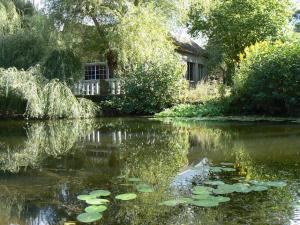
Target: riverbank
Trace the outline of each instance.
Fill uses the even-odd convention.
[[[215,117],[173,117],[157,118],[156,116],[156,119],[168,120],[172,121],[176,120],[187,121],[210,121],[229,122],[278,122],[293,123],[300,124],[300,117],[278,117],[258,116],[217,116]]]

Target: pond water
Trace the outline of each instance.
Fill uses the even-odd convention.
[[[141,118],[104,118],[106,119],[75,121],[69,120],[46,122],[0,121],[0,225],[35,225],[78,224],[76,217],[83,212],[87,204],[77,199],[78,195],[87,194],[93,190],[104,189],[112,192],[102,219],[94,224],[159,225],[188,225],[192,224],[215,225],[221,224],[230,225],[246,224],[269,225],[300,224],[300,125],[277,123],[258,123],[163,121]],[[237,180],[248,181],[252,180],[265,181],[285,181],[287,186],[279,188],[271,188],[264,192],[232,193],[227,195],[231,200],[216,207],[206,208],[184,204],[173,207],[160,205],[161,202],[175,198],[190,196],[194,186],[201,185],[208,180],[221,180],[229,184]],[[153,193],[138,193],[134,184],[126,178],[138,178],[155,188]],[[209,166],[219,166],[222,162],[233,163],[236,172],[209,173]],[[132,192],[137,193],[137,199],[130,201],[121,201],[114,198],[117,194]]]

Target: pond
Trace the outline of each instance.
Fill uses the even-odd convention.
[[[300,224],[300,125],[283,123],[192,122],[180,120],[158,120],[143,118],[105,118],[96,120],[84,120],[80,121],[64,120],[48,122],[0,121],[0,225],[24,224],[33,225],[82,224],[75,219],[83,213],[88,204],[84,201],[78,199],[78,195],[86,195],[95,190],[108,190],[111,194],[102,198],[109,200],[105,205],[107,209],[100,214],[104,217],[93,224],[142,225],[188,225],[192,224],[215,225],[221,224],[230,225],[246,224],[269,225]],[[230,184],[238,183],[248,185],[246,189],[256,182],[273,182],[283,184],[277,187],[270,185],[266,189],[257,191],[234,191],[222,194],[228,201],[208,207],[204,207],[194,204],[188,204],[182,200],[195,196],[195,187],[208,187],[208,181],[215,181]],[[135,193],[137,197],[129,201],[123,201],[114,197],[125,193]],[[178,200],[174,207],[162,203],[170,200]],[[148,191],[141,191],[140,186],[141,182]],[[210,186],[213,191],[218,187]]]

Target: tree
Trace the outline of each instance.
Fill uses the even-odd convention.
[[[208,39],[208,49],[211,55],[211,68],[213,69],[223,64],[226,65],[222,68],[226,71],[226,80],[231,83],[231,76],[234,71],[235,63],[239,61],[239,54],[248,46],[257,42],[268,39],[278,39],[287,27],[291,14],[291,6],[289,0],[227,0],[221,1],[217,1],[205,1],[209,7],[204,8],[203,1],[198,1],[191,7],[190,16],[190,20],[188,24],[190,33],[195,36],[201,33],[205,35]]]
[[[181,0],[174,1],[170,0],[104,0],[100,1],[92,0],[49,0],[47,3],[47,8],[50,14],[54,19],[59,27],[62,27],[64,32],[68,32],[79,35],[77,37],[81,39],[80,48],[85,50],[85,52],[94,52],[99,55],[100,54],[105,55],[111,73],[114,73],[117,65],[117,57],[116,52],[114,52],[111,46],[111,36],[115,33],[114,29],[127,14],[129,9],[133,6],[142,8],[152,5],[154,10],[158,13],[163,12],[165,16],[164,19],[170,18],[174,18],[174,16],[180,14],[178,12]],[[84,30],[84,32],[78,32],[78,30]]]

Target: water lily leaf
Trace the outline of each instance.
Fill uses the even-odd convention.
[[[226,184],[222,181],[206,181],[205,184],[215,186],[222,185]]]
[[[215,207],[219,205],[219,202],[218,201],[210,200],[198,200],[191,203],[191,204],[195,206],[202,207]]]
[[[234,166],[234,163],[225,162],[221,162],[223,163],[220,163],[220,165],[225,166]]]
[[[222,171],[227,172],[234,172],[237,170],[234,168],[222,168]]]
[[[178,200],[182,200],[184,203],[189,204],[190,204],[195,201],[193,198],[192,198],[184,197],[186,198],[181,198]]]
[[[213,190],[213,188],[202,186],[198,186],[194,187],[192,191],[194,193],[192,194],[199,195],[209,195]]]
[[[220,203],[226,202],[230,201],[230,198],[229,197],[217,196],[215,197],[214,197],[216,201],[218,201]]]
[[[110,202],[108,201],[110,200],[104,199],[98,199],[94,198],[96,199],[87,199],[86,202],[87,204],[94,205],[102,205]]]
[[[142,180],[138,178],[132,177],[127,179],[129,180],[127,181],[134,182],[141,182]]]
[[[247,184],[244,184],[239,183],[231,185],[233,186],[235,192],[244,193],[248,193],[252,191],[251,187]]]
[[[212,197],[214,197],[208,194],[203,194],[201,195],[192,195],[192,199],[201,200],[208,199]]]
[[[118,176],[117,179],[125,179],[127,177],[124,175],[120,175],[122,176]]]
[[[95,199],[96,197],[97,196],[89,195],[79,195],[78,194],[77,199],[81,200],[85,200],[83,201],[90,199]]]
[[[102,218],[102,214],[101,214],[97,212],[92,212],[94,213],[83,213],[77,216],[77,220],[84,223],[90,223],[100,220]]]
[[[214,173],[220,173],[224,170],[221,170],[224,168],[220,167],[210,167],[209,170]]]
[[[267,186],[272,187],[283,187],[287,186],[287,183],[283,181],[268,181],[270,182],[266,182]]]
[[[104,197],[111,195],[111,192],[107,190],[97,190],[90,192],[90,195],[93,195],[97,197],[103,196]]]
[[[134,193],[128,193],[124,194],[121,194],[116,196],[115,198],[119,200],[126,201],[132,200],[137,198],[137,195]]]
[[[259,192],[268,190],[268,187],[259,185],[257,186],[253,186],[250,188],[254,191],[255,191]]]
[[[142,183],[144,184],[141,184],[137,185],[137,190],[140,192],[145,193],[149,193],[154,192],[154,190],[152,186],[148,184]]]
[[[171,200],[165,201],[159,204],[159,205],[163,205],[173,207],[178,205],[187,203],[187,199],[175,199]]]
[[[93,205],[85,208],[85,212],[90,213],[96,212],[100,213],[106,211],[107,209],[107,207],[103,205],[97,205],[99,206]]]

